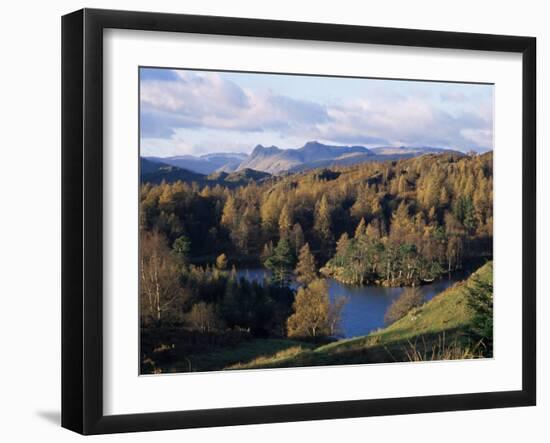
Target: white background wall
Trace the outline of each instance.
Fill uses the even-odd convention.
[[[192,2],[146,1],[142,0],[19,2],[12,1],[2,4],[0,51],[0,274],[2,283],[0,294],[0,438],[7,442],[30,441],[72,441],[84,438],[59,427],[60,401],[60,16],[82,7],[126,9],[356,24],[536,36],[538,41],[539,226],[549,222],[548,179],[542,178],[543,168],[550,173],[549,157],[543,153],[543,135],[550,119],[550,97],[541,80],[550,74],[550,31],[545,2],[530,0],[508,2],[400,0],[381,2],[341,0],[336,2],[216,0],[204,0]],[[381,441],[440,442],[517,441],[544,442],[550,439],[550,385],[548,381],[550,328],[544,314],[550,305],[544,296],[550,286],[539,277],[539,407],[527,408],[282,424],[95,437],[93,441],[215,441],[234,442],[257,441],[270,442],[293,441]],[[539,276],[547,271],[550,261],[548,235],[539,235]],[[510,202],[510,210],[519,210],[514,201]]]

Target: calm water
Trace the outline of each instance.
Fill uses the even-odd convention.
[[[387,288],[376,286],[350,286],[342,284],[332,279],[328,279],[329,285],[329,294],[332,299],[341,296],[346,296],[348,301],[344,308],[342,315],[342,336],[346,338],[365,335],[374,330],[384,326],[384,316],[387,309],[396,298],[403,292],[404,288]],[[424,285],[420,288],[427,300],[429,300],[456,282],[465,278],[465,275],[442,279],[430,284]],[[262,281],[269,276],[269,271],[262,268],[253,268],[237,270],[238,277],[244,277],[251,281]]]

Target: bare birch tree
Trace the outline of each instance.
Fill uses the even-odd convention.
[[[180,286],[179,279],[180,267],[168,247],[165,237],[157,231],[142,233],[140,249],[140,304],[142,321],[147,324],[152,323],[160,325],[163,320],[168,319],[174,320],[181,317],[182,304],[184,300],[184,292]]]

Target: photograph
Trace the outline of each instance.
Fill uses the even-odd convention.
[[[139,194],[139,375],[152,375],[196,372],[425,362],[493,358],[493,201],[494,83],[453,82],[413,79],[332,76],[317,74],[202,70],[183,67],[139,66],[139,147]]]

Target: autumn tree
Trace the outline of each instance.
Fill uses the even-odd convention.
[[[158,201],[159,209],[168,213],[172,211],[175,206],[174,195],[172,191],[172,186],[168,184],[163,185],[163,189]]]
[[[245,254],[250,254],[258,249],[260,236],[259,225],[260,227],[260,218],[257,209],[252,205],[247,205],[242,216],[239,221],[237,227],[233,229],[232,238],[239,250],[242,250]]]
[[[228,229],[232,230],[237,223],[238,219],[238,211],[236,203],[235,198],[230,194],[227,199],[224,206],[221,220],[221,224],[228,228]]]
[[[295,271],[296,279],[301,285],[307,286],[317,278],[317,269],[314,257],[310,250],[308,242],[301,249],[299,253],[298,262]]]
[[[287,333],[289,337],[316,338],[334,335],[338,332],[342,314],[346,301],[345,297],[338,297],[334,303],[330,302],[327,282],[323,279],[317,279],[309,283],[308,287],[300,287],[297,292],[293,306],[293,312],[287,321]]]
[[[358,238],[365,234],[366,234],[366,230],[367,226],[364,218],[361,218],[360,222],[359,223],[356,228],[354,236],[356,238]]]
[[[318,235],[322,243],[326,247],[330,247],[330,245],[333,240],[333,234],[331,228],[332,223],[331,216],[331,209],[325,194],[323,194],[319,203],[316,208],[315,215],[315,219],[314,228]]]
[[[371,241],[376,241],[380,240],[381,236],[380,232],[380,228],[378,220],[374,220],[370,223],[369,223],[366,229],[365,233],[367,238]]]
[[[285,204],[282,209],[278,222],[279,230],[279,238],[283,239],[289,239],[290,241],[290,236],[292,228],[292,217],[288,205]]]
[[[347,254],[351,244],[349,236],[345,231],[341,236],[336,245],[336,255],[340,257],[342,257],[346,255]]]
[[[261,226],[265,237],[272,239],[275,237],[278,227],[278,222],[280,214],[280,203],[281,197],[278,192],[270,192],[262,203],[260,208]]]
[[[228,261],[227,257],[225,253],[221,253],[216,259],[216,268],[219,270],[224,271],[227,269],[228,265]]]
[[[325,280],[320,279],[311,282],[309,287],[299,287],[293,306],[293,314],[287,320],[288,337],[308,337],[315,338],[330,335],[329,312],[330,303],[328,292],[328,286]]]
[[[392,220],[390,230],[390,238],[395,241],[399,243],[407,241],[407,237],[411,231],[412,227],[411,219],[409,215],[409,210],[408,206],[405,202],[401,202],[398,207],[396,211],[392,214]]]

